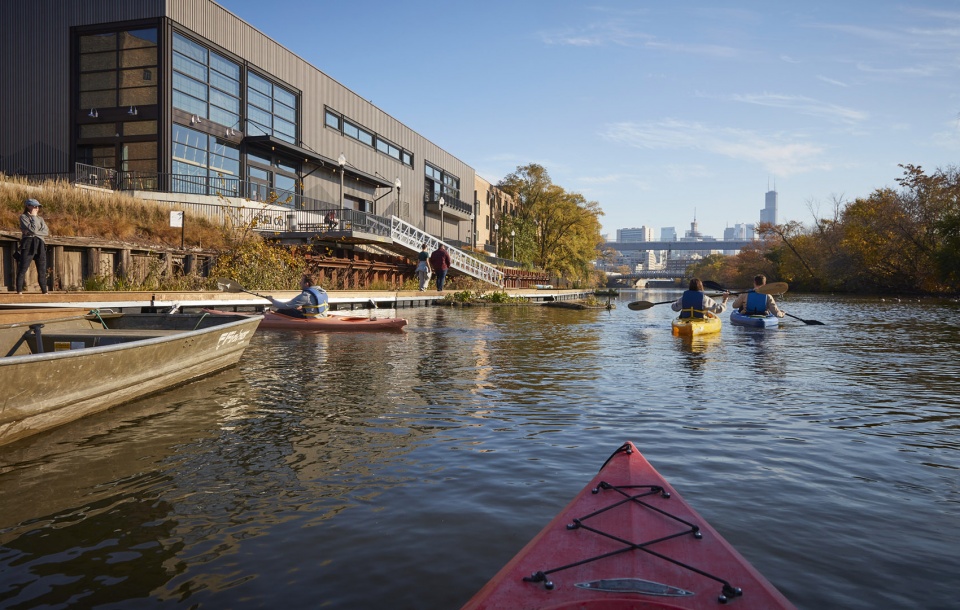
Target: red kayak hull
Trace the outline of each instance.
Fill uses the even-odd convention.
[[[402,318],[381,318],[353,317],[332,315],[316,318],[296,318],[268,311],[263,314],[264,318],[258,328],[262,329],[333,332],[361,332],[401,330],[408,322]],[[238,312],[228,312],[213,310],[204,310],[213,313],[232,315],[246,315]]]
[[[666,480],[650,465],[633,444],[628,442],[615,452],[590,484],[463,607],[467,609],[687,609],[711,608],[768,609],[795,608],[791,603],[688,505]]]

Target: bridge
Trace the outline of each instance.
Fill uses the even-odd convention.
[[[666,251],[670,250],[701,251],[711,250],[730,251],[742,249],[757,242],[753,240],[705,240],[703,241],[655,241],[633,242],[606,242],[603,247],[619,251]]]

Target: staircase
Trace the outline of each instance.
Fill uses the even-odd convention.
[[[388,229],[394,245],[399,246],[407,253],[418,254],[425,242],[430,252],[436,249],[443,242],[452,260],[451,268],[501,288],[504,282],[504,274],[494,266],[479,261],[466,253],[447,244],[395,216],[389,218],[390,226],[385,225],[386,218],[370,215],[370,222],[381,224]]]

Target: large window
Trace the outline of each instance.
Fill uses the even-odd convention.
[[[297,198],[299,181],[299,168],[295,165],[287,162],[276,156],[263,156],[247,152],[246,158],[250,197],[255,200],[275,202],[281,204],[294,204]]]
[[[226,196],[235,196],[239,193],[240,159],[239,149],[224,140],[187,127],[175,124],[173,128],[173,138],[172,187],[175,192],[206,194],[222,193]]]
[[[79,92],[78,101],[79,109],[92,115],[102,109],[126,106],[131,107],[157,104],[157,30],[153,28],[133,30],[79,36]]]
[[[297,99],[296,95],[252,72],[247,72],[247,135],[271,135],[279,139],[295,144],[297,140]]]
[[[240,116],[241,70],[238,64],[175,32],[173,39],[173,106],[198,117],[209,120],[229,128],[237,128],[240,124]]]
[[[341,133],[399,161],[405,165],[413,168],[413,155],[408,151],[404,150],[391,142],[341,115],[333,110],[325,108],[325,125]]]
[[[460,181],[457,177],[447,173],[429,164],[425,164],[425,197],[429,200],[436,200],[442,195],[449,196],[459,200],[460,196]]]

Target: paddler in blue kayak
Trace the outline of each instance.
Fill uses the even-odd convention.
[[[724,312],[729,293],[724,293],[722,303],[718,303],[704,293],[704,287],[702,281],[694,277],[690,282],[688,290],[684,291],[679,299],[670,305],[673,311],[680,312],[680,319],[693,318],[704,318],[709,313],[719,314]]]
[[[778,309],[774,298],[770,295],[765,295],[755,291],[766,284],[766,277],[761,274],[754,277],[754,289],[748,292],[740,294],[732,304],[732,308],[738,310],[741,314],[750,315],[774,315],[779,318],[783,318],[785,314]]]
[[[300,285],[302,290],[301,294],[289,301],[278,301],[268,295],[264,296],[273,304],[276,309],[276,313],[297,318],[313,318],[325,316],[328,308],[328,300],[327,293],[320,287],[316,286],[312,276],[306,274],[301,278]]]

